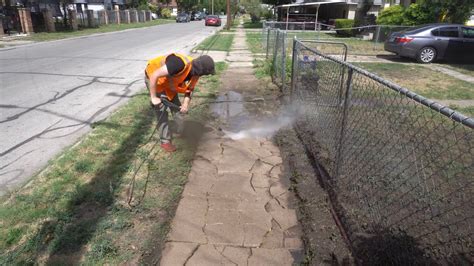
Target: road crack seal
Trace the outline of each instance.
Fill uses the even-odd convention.
[[[71,89],[65,91],[64,93],[60,94],[57,91],[56,93],[52,98],[44,102],[31,107],[24,111],[9,117],[8,117],[4,120],[0,121],[0,123],[11,122],[9,121],[15,120],[22,116],[23,115],[32,111],[41,106],[52,103],[58,100],[59,99],[63,98],[81,88],[86,87],[96,82],[97,82],[98,78],[94,77],[91,81],[85,84],[77,86]]]

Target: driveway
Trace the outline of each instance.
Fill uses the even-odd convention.
[[[0,111],[0,130],[1,134],[0,155],[0,196],[28,181],[30,177],[44,168],[49,160],[55,157],[65,148],[72,145],[91,129],[91,124],[105,118],[134,94],[144,88],[143,73],[147,60],[158,55],[175,51],[188,53],[192,48],[217,29],[205,27],[203,21],[189,23],[171,24],[57,41],[0,49]]]

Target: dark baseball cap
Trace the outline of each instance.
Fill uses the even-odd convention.
[[[215,74],[215,65],[214,61],[210,56],[206,55],[202,55],[192,61],[193,72],[194,74],[199,76],[206,75],[211,75]]]

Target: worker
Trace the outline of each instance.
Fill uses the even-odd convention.
[[[191,100],[192,93],[200,77],[204,75],[210,75],[215,73],[214,61],[210,56],[204,55],[194,59],[188,56],[176,53],[157,57],[148,61],[148,64],[145,70],[145,82],[149,91],[150,95],[151,104],[155,111],[158,121],[157,125],[160,137],[161,147],[168,152],[174,152],[176,149],[172,142],[172,133],[170,129],[168,117],[168,109],[170,110],[177,127],[178,133],[181,133],[183,122],[181,114],[187,114]],[[184,94],[184,99],[182,105],[178,94]],[[174,106],[175,108],[169,107]]]

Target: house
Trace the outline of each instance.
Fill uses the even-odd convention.
[[[316,20],[320,23],[330,24],[332,20],[341,18],[350,19],[354,19],[357,7],[362,3],[362,0],[307,0],[303,1],[300,1],[293,4],[289,4],[277,6],[278,21],[301,22],[314,22]],[[383,5],[384,4],[382,0],[374,0],[374,2],[368,13],[377,16]]]
[[[74,9],[79,13],[83,12],[85,10],[92,10],[96,11],[105,10],[110,10],[123,9],[125,8],[126,0],[74,0],[74,4],[69,7]]]
[[[178,7],[177,2],[176,0],[172,0],[168,2],[168,1],[163,2],[158,0],[151,0],[151,3],[156,5],[161,8],[167,8],[171,10],[171,15],[173,16],[177,16],[178,12]]]

